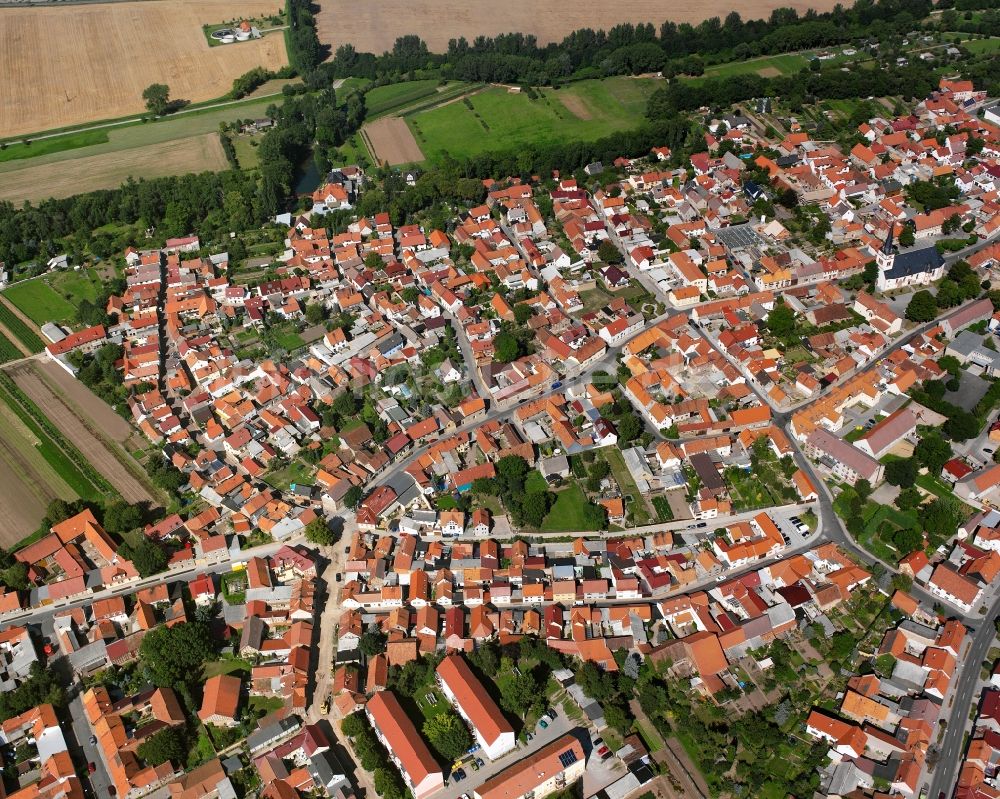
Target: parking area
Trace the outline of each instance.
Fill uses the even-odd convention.
[[[557,708],[555,720],[546,720],[547,727],[536,725],[531,732],[533,740],[518,745],[514,750],[495,761],[490,761],[480,753],[476,755],[483,760],[484,765],[474,771],[469,764],[462,767],[466,774],[465,779],[457,780],[451,777],[443,791],[435,794],[435,799],[457,799],[464,794],[472,795],[478,787],[507,768],[563,735],[575,730],[581,740],[589,740],[589,732],[581,728],[563,712],[561,708]]]

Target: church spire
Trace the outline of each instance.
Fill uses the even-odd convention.
[[[882,248],[881,252],[886,255],[891,255],[893,252],[893,236],[895,223],[891,222],[886,239]]]

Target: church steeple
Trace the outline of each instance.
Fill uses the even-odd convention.
[[[881,251],[884,255],[893,255],[893,236],[895,223],[891,222],[889,228],[888,233],[882,248]]]

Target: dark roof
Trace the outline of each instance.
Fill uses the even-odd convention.
[[[895,253],[891,268],[885,272],[886,278],[895,279],[934,270],[943,265],[944,259],[934,246],[921,249]]]

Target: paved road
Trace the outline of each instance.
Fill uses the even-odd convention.
[[[960,658],[953,697],[942,718],[949,722],[938,751],[939,755],[930,785],[929,798],[936,799],[941,790],[950,796],[960,770],[964,746],[964,734],[969,725],[968,716],[973,700],[981,687],[980,668],[996,638],[996,632],[993,621],[1000,612],[1000,597],[998,597],[985,616],[980,617],[980,624],[964,657]]]

